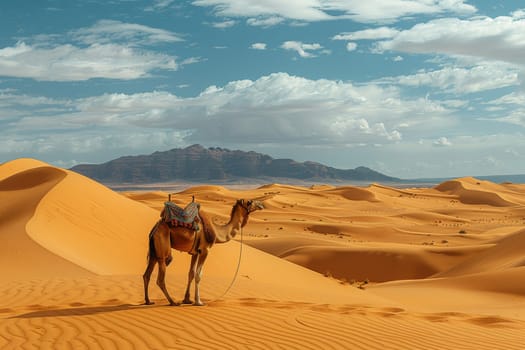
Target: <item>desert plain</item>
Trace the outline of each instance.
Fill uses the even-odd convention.
[[[148,235],[169,195],[159,190],[116,192],[79,174],[32,159],[18,159],[0,165],[0,349],[412,349],[525,349],[525,184],[498,184],[469,177],[455,179],[427,188],[396,188],[374,183],[366,187],[318,185],[308,187],[272,184],[242,190],[210,185],[193,186],[172,195],[172,200],[183,207],[194,198],[216,222],[227,222],[234,201],[265,196],[264,210],[252,213],[241,235],[226,244],[214,244],[204,268],[200,291],[206,306],[169,306],[153,277],[149,293],[155,304],[144,306],[142,275],[146,266]],[[189,254],[173,251],[174,259],[167,272],[167,287],[176,301],[183,298],[190,258]]]

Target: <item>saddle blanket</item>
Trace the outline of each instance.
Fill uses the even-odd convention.
[[[164,207],[160,215],[162,220],[170,224],[175,227],[184,227],[192,229],[198,232],[199,228],[198,224],[200,220],[199,215],[200,204],[195,202],[189,203],[184,209],[180,207],[171,201],[164,202]]]

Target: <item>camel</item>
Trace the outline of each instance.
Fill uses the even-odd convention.
[[[250,213],[265,208],[260,200],[250,200],[238,199],[232,208],[229,221],[225,226],[214,223],[206,214],[199,212],[200,221],[199,230],[195,232],[192,228],[184,227],[170,227],[164,220],[159,220],[152,229],[149,236],[148,264],[143,276],[144,284],[145,305],[154,304],[149,300],[148,289],[150,278],[156,264],[158,264],[158,272],[157,283],[171,306],[181,305],[174,301],[168,293],[165,282],[166,267],[171,261],[171,248],[192,254],[188,277],[188,281],[183,304],[192,304],[198,306],[204,305],[200,297],[199,285],[202,277],[202,268],[210,249],[214,243],[226,243],[238,234],[247,223]],[[190,287],[195,278],[195,302],[190,299]]]

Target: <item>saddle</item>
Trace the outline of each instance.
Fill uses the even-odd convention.
[[[172,227],[183,227],[191,229],[195,231],[199,231],[199,224],[200,220],[199,215],[200,204],[195,202],[191,202],[184,208],[182,208],[170,201],[164,202],[164,207],[160,215],[162,220]]]

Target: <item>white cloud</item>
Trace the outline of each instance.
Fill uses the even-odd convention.
[[[350,51],[355,51],[357,48],[357,44],[353,42],[349,42],[348,44],[347,42],[346,49],[347,51],[352,52]]]
[[[265,27],[269,27],[277,25],[283,22],[285,19],[281,17],[275,16],[271,16],[273,17],[257,18],[249,18],[246,23],[249,25],[254,26]]]
[[[485,17],[474,17],[469,19],[447,18],[438,19],[425,23],[420,23],[409,29],[401,31],[390,40],[379,42],[377,46],[378,51],[392,50],[405,52],[456,55],[474,57],[485,60],[502,61],[520,65],[524,65],[525,49],[525,17],[500,16],[495,18]]]
[[[452,143],[445,137],[441,137],[439,138],[433,142],[433,145],[439,147],[445,147],[452,146]]]
[[[392,22],[404,17],[420,14],[437,14],[452,13],[462,15],[476,13],[476,7],[466,4],[466,0],[377,0],[369,1],[347,0],[290,0],[286,1],[264,0],[196,0],[192,3],[197,6],[213,7],[217,16],[230,17],[264,18],[277,17],[308,22],[330,20],[338,18],[347,18],[360,22]]]
[[[198,143],[210,146],[235,147],[269,152],[274,156],[283,156],[313,160],[325,159],[332,166],[339,159],[339,167],[350,167],[346,150],[351,150],[352,164],[370,166],[380,162],[391,175],[406,177],[478,174],[519,171],[515,164],[525,164],[525,146],[522,135],[510,127],[512,133],[488,135],[465,136],[483,127],[484,120],[478,120],[474,131],[471,124],[465,125],[449,108],[461,108],[463,100],[434,101],[429,98],[405,97],[398,88],[388,85],[360,84],[322,79],[312,80],[283,73],[276,73],[253,80],[233,81],[222,86],[211,86],[194,97],[182,98],[168,92],[155,92],[128,94],[111,94],[66,100],[33,97],[20,94],[12,90],[0,90],[0,128],[3,136],[0,140],[0,159],[15,156],[33,156],[47,161],[60,160],[64,164],[71,164],[73,159],[83,162],[101,162],[127,154],[143,154]],[[523,97],[516,93],[494,101],[494,105],[513,106],[523,101]],[[525,123],[517,114],[505,123]],[[491,156],[496,156],[501,162],[498,166],[488,163]],[[445,137],[453,128],[455,136],[463,132],[464,136]],[[450,149],[452,145],[455,151],[451,160]],[[324,152],[326,157],[318,157]]]
[[[92,138],[94,132],[103,134],[117,129],[121,133],[135,134],[170,130],[179,134],[187,143],[200,143],[223,144],[225,139],[250,144],[343,145],[354,144],[381,144],[397,142],[404,138],[404,134],[445,125],[448,111],[437,103],[424,99],[402,100],[397,89],[374,86],[356,86],[350,83],[327,80],[310,80],[281,73],[261,77],[256,81],[247,80],[233,81],[222,87],[211,86],[194,98],[181,98],[166,92],[156,92],[136,94],[108,94],[69,101],[55,101],[57,113],[39,115],[39,109],[11,121],[5,129],[6,133],[18,133],[21,129],[30,140],[33,133],[40,135],[61,130],[82,145],[83,140]],[[402,134],[395,126],[406,123]],[[7,98],[1,101],[7,104],[6,108],[13,107]],[[103,144],[108,145],[109,141],[105,140]],[[52,143],[52,138],[45,141]]]
[[[296,51],[301,57],[306,58],[316,57],[317,56],[309,51],[317,51],[322,49],[323,48],[320,44],[316,43],[310,44],[306,44],[299,41],[285,41],[281,46],[282,49]]]
[[[430,71],[422,71],[415,74],[382,79],[381,81],[386,82],[409,86],[426,86],[435,87],[445,92],[451,92],[459,94],[473,93],[517,85],[520,85],[519,73],[517,70],[507,65],[487,63],[471,67],[460,67],[452,66]]]
[[[87,47],[79,47],[68,44],[48,47],[31,46],[19,41],[15,46],[0,49],[0,76],[6,76],[28,78],[45,81],[80,81],[95,78],[106,78],[127,80],[141,78],[149,76],[149,72],[156,69],[177,70],[177,65],[174,58],[166,55],[113,44],[94,44]]]
[[[520,110],[515,110],[511,112],[505,117],[500,118],[498,119],[499,121],[508,123],[516,125],[523,127],[525,127],[525,109],[518,109]]]
[[[146,12],[147,11],[163,10],[169,7],[175,0],[154,0],[153,3],[153,5],[146,8]]]
[[[497,117],[496,120],[502,122],[520,126],[525,128],[525,93],[521,92],[513,92],[491,101],[487,103],[490,106],[495,106],[491,109],[495,110],[500,117]]]
[[[419,14],[422,15],[433,15],[447,13],[454,13],[459,15],[470,14],[476,12],[476,8],[472,5],[466,4],[464,0],[438,0],[434,1],[422,0],[387,0],[365,1],[351,1],[339,0],[335,2],[338,8],[346,11],[351,19],[362,22],[392,22],[405,17]]]
[[[212,23],[212,26],[219,29],[223,29],[233,27],[236,23],[236,21],[232,20],[226,20],[228,21],[218,22]]]
[[[525,9],[520,9],[511,13],[511,16],[514,18],[521,19],[525,18]]]
[[[359,31],[346,33],[341,33],[337,35],[332,38],[334,40],[346,40],[350,41],[361,40],[374,40],[392,38],[396,36],[399,32],[398,30],[393,28],[387,27],[378,27],[380,28],[367,29]]]
[[[267,44],[265,43],[254,43],[250,46],[252,49],[259,50],[266,50],[267,46]]]
[[[524,152],[525,146],[521,141],[525,135],[513,132],[511,133],[498,133],[474,136],[465,135],[446,139],[454,146],[438,146],[434,142],[439,143],[439,138],[430,139],[426,138],[421,141],[394,143],[382,148],[380,153],[365,150],[355,149],[352,153],[353,158],[364,158],[369,154],[374,154],[375,161],[380,161],[386,164],[387,173],[393,173],[400,177],[411,178],[426,177],[430,178],[441,177],[452,177],[522,173],[525,169],[522,165],[525,160]],[[492,160],[498,159],[497,164]]]
[[[179,62],[179,65],[181,66],[190,65],[188,64],[193,64],[205,61],[207,59],[204,59],[200,57],[189,57]]]
[[[215,8],[216,14],[220,16],[233,17],[265,18],[274,17],[282,17],[287,19],[313,21],[326,20],[332,17],[326,13],[321,9],[317,0],[296,0],[284,1],[262,0],[197,0],[192,3],[198,6],[210,6]]]
[[[514,92],[509,94],[508,94],[501,97],[497,99],[490,101],[489,104],[496,105],[515,105],[525,107],[525,93],[521,92]]]
[[[155,44],[178,42],[184,40],[178,35],[169,31],[137,24],[106,20],[101,20],[92,26],[72,31],[63,35],[41,35],[28,39],[29,43],[20,41],[13,46],[0,48],[0,76],[31,78],[42,81],[80,81],[96,78],[103,78],[127,80],[148,77],[153,70],[177,70],[178,65],[175,61],[175,57],[149,50],[142,47]]]
[[[179,42],[184,40],[180,35],[166,30],[133,23],[128,23],[111,20],[100,20],[92,26],[72,31],[67,35],[76,42],[89,45],[98,44],[107,44],[124,43],[128,46],[149,45],[164,42]]]

